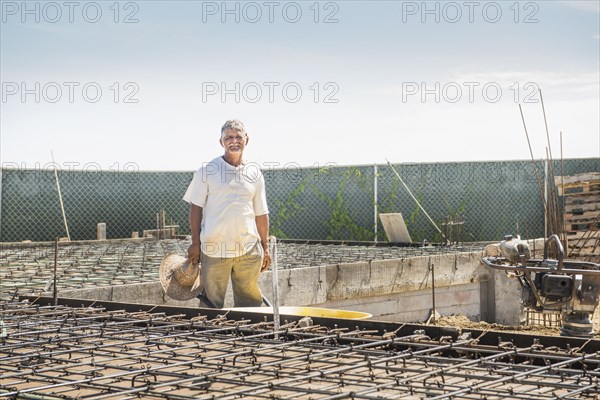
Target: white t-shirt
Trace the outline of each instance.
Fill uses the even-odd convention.
[[[203,208],[203,214],[201,228],[201,251],[209,257],[220,257],[225,258],[238,257],[250,251],[260,238],[254,217],[268,214],[265,190],[264,177],[257,164],[243,164],[237,167],[230,165],[221,157],[217,157],[204,165],[196,172],[182,200]]]

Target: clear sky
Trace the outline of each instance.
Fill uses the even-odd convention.
[[[250,136],[245,158],[268,167],[368,164],[391,162],[420,162],[529,159],[529,154],[518,105],[522,105],[536,159],[545,157],[546,135],[538,88],[542,90],[554,159],[560,156],[559,134],[562,130],[564,158],[600,157],[600,1],[253,1],[71,1],[1,1],[0,62],[2,87],[0,155],[3,167],[42,168],[51,161],[50,151],[61,168],[90,169],[193,170],[223,152],[218,142],[221,124],[230,117],[244,120]]]

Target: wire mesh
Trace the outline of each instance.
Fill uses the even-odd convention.
[[[158,268],[164,255],[170,252],[185,254],[189,242],[177,240],[131,240],[127,241],[116,241],[77,243],[59,243],[57,258],[57,289],[65,290],[159,281]],[[39,294],[53,290],[54,274],[54,243],[28,243],[26,244],[0,246],[0,299],[12,298],[18,295]]]
[[[544,313],[535,311],[530,309],[526,309],[526,325],[538,325],[548,327],[556,327],[560,328],[562,325],[562,319],[560,314],[552,313]]]
[[[428,336],[424,330],[407,331],[400,328],[383,334],[380,330],[354,329],[286,321],[279,331],[274,331],[272,322],[253,322],[249,319],[232,320],[221,314],[213,319],[201,313],[191,318],[184,313],[170,312],[110,310],[100,307],[43,306],[17,302],[0,304],[3,327],[0,343],[0,397],[6,398],[87,399],[133,398],[164,399],[205,399],[224,398],[284,399],[293,398],[332,399],[420,398],[441,399],[548,399],[565,398],[592,399],[599,394],[599,358],[597,352],[585,353],[581,348],[545,347],[538,342],[521,346],[500,339],[493,345],[480,343],[481,337],[461,336]]]
[[[422,213],[387,165],[373,166],[338,167],[334,165],[320,168],[300,168],[268,169],[264,170],[272,233],[282,238],[353,240],[375,240],[375,206],[378,213],[401,212],[414,241],[441,241],[441,236]],[[415,196],[439,226],[449,217],[464,218],[463,241],[496,241],[506,234],[519,234],[527,238],[542,237],[544,233],[543,207],[531,161],[400,164],[395,166]],[[107,223],[107,238],[130,238],[132,232],[156,228],[156,213],[164,209],[170,223],[181,225],[180,233],[188,233],[188,205],[181,198],[193,176],[191,172],[89,171],[58,171],[63,201],[71,238],[77,240],[96,239],[96,223]],[[13,242],[26,240],[49,241],[66,235],[56,189],[53,170],[2,169],[2,195],[0,199],[0,242]],[[555,161],[554,171],[566,175],[600,170],[600,158]],[[377,240],[386,240],[381,223],[377,221]],[[543,164],[538,162],[538,172],[544,172]]]
[[[57,262],[57,289],[61,291],[67,290],[159,281],[158,273],[160,264],[165,255],[172,252],[182,255],[187,254],[187,249],[192,241],[188,239],[144,240],[128,240],[73,242],[61,242],[58,247]],[[364,245],[290,243],[278,243],[278,267],[284,269],[310,267],[362,261],[393,259],[432,255],[449,254],[467,251],[481,251],[483,246],[479,244],[473,244],[469,246],[442,246],[408,247]],[[54,243],[39,243],[7,244],[0,245],[0,299],[8,299],[21,295],[36,295],[53,290],[54,252]]]

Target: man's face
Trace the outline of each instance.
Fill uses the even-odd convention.
[[[220,141],[221,144],[224,148],[226,153],[235,154],[239,153],[243,153],[244,148],[248,142],[248,137],[245,133],[231,129],[226,129],[222,134]]]

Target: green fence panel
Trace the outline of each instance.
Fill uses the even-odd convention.
[[[441,236],[406,190],[388,165],[346,166],[331,165],[319,168],[299,168],[269,169],[264,171],[271,222],[271,233],[281,238],[349,240],[375,240],[375,205],[378,213],[402,212],[413,241],[440,242]],[[438,226],[447,218],[464,217],[463,240],[468,241],[494,241],[509,233],[530,237],[542,237],[544,229],[544,212],[536,171],[540,180],[544,181],[544,163],[527,161],[398,164],[394,166],[411,191]],[[107,238],[130,237],[132,232],[156,228],[158,210],[165,210],[168,223],[178,224],[182,234],[189,234],[188,205],[181,199],[193,176],[193,172],[58,171],[64,207],[72,240],[96,239],[96,223],[107,223]],[[2,173],[2,188],[0,202],[0,242],[27,241],[47,241],[66,236],[53,170],[36,170],[4,169]],[[600,170],[600,158],[556,160],[549,168],[554,175],[567,175]],[[381,223],[377,218],[377,240],[386,240]]]

